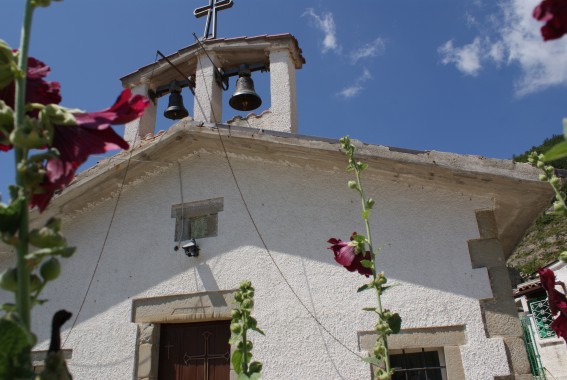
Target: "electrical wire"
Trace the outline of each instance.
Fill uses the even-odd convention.
[[[301,305],[315,322],[334,340],[340,345],[352,354],[363,360],[363,357],[350,348],[340,340],[330,331],[322,323],[307,306],[301,299],[288,280],[274,258],[256,223],[244,196],[227,152],[220,130],[216,124],[218,124],[213,108],[213,116],[220,143],[232,177],[238,192],[245,208],[247,214],[265,250],[284,282]],[[206,93],[210,102],[212,105],[212,101],[207,89]],[[201,71],[204,80],[204,75],[201,64]],[[195,100],[198,101],[198,100],[195,96]]]
[[[107,243],[115,218],[118,206],[126,180],[131,161],[131,158],[136,145],[140,128],[140,123],[138,123],[137,129],[132,143],[121,183],[119,189],[115,204],[114,204],[109,223],[105,235],[97,260],[82,301],[78,311],[74,319],[71,327],[62,345],[64,347],[78,321],[80,315],[82,311],[91,288],[95,277]],[[150,81],[153,77],[155,66],[155,64],[151,74]],[[157,53],[156,55],[154,63],[157,62]]]

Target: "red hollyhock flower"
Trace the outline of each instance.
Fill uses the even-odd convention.
[[[333,250],[335,261],[344,266],[347,270],[352,272],[355,271],[368,277],[372,274],[372,270],[361,265],[362,260],[371,260],[371,256],[369,251],[366,251],[363,255],[362,253],[358,254],[355,251],[355,247],[348,243],[335,238],[330,238],[327,243],[333,244],[328,249]]]
[[[558,336],[563,337],[567,342],[567,300],[566,296],[555,288],[556,281],[554,272],[547,268],[543,269],[539,268],[538,272],[540,277],[542,287],[545,289],[548,295],[548,302],[552,313],[555,317],[553,322],[549,326],[556,332]],[[557,312],[560,314],[556,316]]]
[[[54,130],[54,136],[52,146],[59,150],[61,156],[49,160],[46,167],[46,175],[41,186],[44,192],[33,196],[30,206],[38,206],[41,212],[45,209],[56,191],[62,189],[68,185],[74,177],[79,166],[84,163],[91,154],[100,154],[110,150],[119,149],[128,149],[129,145],[112,129],[111,125],[123,124],[139,118],[150,103],[145,97],[139,95],[133,96],[130,89],[124,89],[120,95],[114,105],[107,109],[96,112],[73,114],[78,124],[73,126],[55,125]]]
[[[46,105],[51,104],[57,104],[61,103],[60,86],[59,82],[48,82],[43,79],[50,73],[50,67],[43,62],[32,57],[28,57],[28,62],[26,88],[26,103],[38,103]],[[14,108],[15,98],[15,84],[13,81],[12,83],[0,90],[0,100],[3,100],[9,107]]]
[[[38,103],[46,105],[51,104],[57,104],[61,103],[60,86],[59,82],[48,82],[43,79],[50,73],[50,67],[41,61],[29,56],[28,61],[26,88],[26,103]],[[0,100],[4,101],[10,108],[14,109],[15,103],[15,82],[12,83],[1,89],[0,90]],[[11,149],[11,145],[6,145],[0,144],[0,151],[7,151]]]
[[[546,24],[541,27],[541,33],[544,41],[561,38],[560,37],[567,33],[567,0],[544,0],[533,10],[533,17],[539,21],[546,22]]]

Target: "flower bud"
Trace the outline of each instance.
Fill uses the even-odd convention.
[[[30,279],[30,291],[33,292],[38,291],[41,287],[43,283],[39,276],[35,274],[31,274]]]
[[[45,282],[52,281],[59,277],[61,270],[61,266],[59,262],[56,258],[52,257],[42,264],[40,268],[40,273]]]
[[[560,186],[560,179],[556,176],[554,174],[550,181],[551,185],[554,185],[552,186],[556,187]]]
[[[560,253],[559,258],[562,262],[567,262],[567,251],[564,251]]]
[[[541,173],[539,175],[539,180],[541,181],[545,181],[547,180],[547,176],[545,174]]]
[[[30,233],[29,238],[31,244],[39,248],[51,248],[59,246],[64,246],[66,243],[66,239],[58,232],[48,227],[44,227],[40,229],[33,229]]]
[[[356,181],[350,180],[347,184],[350,189],[355,189],[357,188],[357,184]]]
[[[4,88],[9,84],[14,81],[18,72],[17,60],[13,52],[11,47],[4,41],[0,39],[0,89]]]
[[[247,280],[245,281],[243,281],[240,285],[240,290],[244,291],[252,287],[251,282],[252,281]]]
[[[563,203],[562,203],[558,201],[557,201],[553,203],[553,207],[554,211],[561,211],[563,208]]]
[[[17,270],[18,269],[14,268],[13,269],[9,269],[4,271],[5,272],[0,273],[0,288],[4,289],[5,290],[13,292],[17,291]]]
[[[258,362],[259,361],[255,361],[249,364],[249,372],[254,373],[260,373],[262,369],[263,366],[262,363]]]
[[[232,333],[236,334],[240,334],[242,331],[242,327],[241,325],[237,323],[234,323],[230,325],[230,329]]]
[[[253,298],[254,296],[254,290],[247,290],[244,294],[245,297],[248,298]]]
[[[241,312],[237,309],[233,309],[231,312],[231,318],[233,319],[237,319],[241,318]]]

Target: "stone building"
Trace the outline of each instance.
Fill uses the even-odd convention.
[[[72,185],[56,198],[38,222],[53,215],[63,217],[66,237],[79,251],[63,264],[62,277],[44,290],[49,302],[34,311],[34,328],[39,335],[38,356],[47,348],[49,318],[56,309],[66,308],[75,314],[62,336],[70,369],[76,379],[171,379],[172,370],[179,379],[201,379],[204,372],[214,379],[234,378],[229,369],[228,326],[233,293],[243,279],[251,280],[256,289],[255,315],[266,336],[253,335],[255,357],[264,363],[264,379],[371,379],[371,368],[356,356],[366,356],[373,345],[373,316],[361,309],[375,303],[371,292],[355,293],[367,278],[348,272],[335,262],[326,242],[331,236],[346,240],[354,230],[363,230],[356,194],[347,188],[346,159],[337,140],[299,135],[294,74],[306,62],[295,38],[289,34],[208,40],[188,46],[166,58],[195,81],[194,116],[182,119],[165,131],[154,134],[157,106],[152,105],[142,118],[126,126],[125,135],[133,149],[105,159],[79,175]],[[355,142],[359,157],[371,166],[365,173],[365,189],[377,202],[371,224],[381,247],[380,267],[397,286],[385,293],[384,305],[402,316],[402,332],[389,340],[399,373],[426,365],[430,379],[532,379],[505,262],[527,227],[546,206],[552,194],[531,166],[506,161],[431,151],[415,151]],[[263,64],[270,72],[271,109],[222,124],[222,90],[218,83],[218,67],[225,73],[246,63]],[[145,95],[179,78],[176,70],[163,59],[122,78],[123,85]],[[198,257],[187,257],[182,247],[193,237],[200,249]],[[4,250],[0,255],[0,266],[11,265],[11,254]]]

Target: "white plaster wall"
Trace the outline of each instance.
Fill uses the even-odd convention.
[[[75,379],[131,379],[134,372],[135,323],[131,323],[131,299],[236,288],[243,279],[251,279],[256,289],[256,317],[266,336],[254,336],[256,358],[264,363],[264,379],[370,379],[370,369],[325,333],[296,300],[265,251],[251,223],[223,155],[203,153],[186,157],[182,163],[184,203],[224,196],[224,211],[219,213],[218,237],[200,239],[201,255],[197,258],[188,258],[173,250],[174,221],[171,217],[171,205],[182,202],[176,164],[136,186],[131,186],[122,194],[104,250],[99,258],[115,201],[109,200],[65,225],[67,238],[80,247],[75,256],[64,263],[62,278],[46,288],[45,295],[51,301],[35,311],[34,327],[40,337],[40,348],[46,348],[50,315],[57,309],[65,308],[77,314],[98,260],[98,268],[75,327],[69,336],[69,324],[63,334],[64,347],[74,350],[70,366]],[[373,216],[373,237],[382,248],[380,267],[397,286],[385,294],[385,306],[402,314],[403,328],[466,325],[467,345],[461,349],[467,379],[484,380],[509,374],[504,346],[501,339],[486,339],[478,299],[492,296],[486,269],[472,269],[466,240],[479,238],[474,210],[492,207],[490,199],[473,198],[459,193],[446,193],[434,188],[366,178],[365,191],[376,199],[376,212]],[[326,242],[331,236],[347,240],[353,230],[363,233],[358,198],[346,185],[349,175],[341,168],[325,173],[284,163],[276,165],[232,155],[231,162],[250,210],[275,260],[300,298],[334,336],[352,350],[358,352],[357,331],[371,331],[376,320],[361,308],[373,305],[374,295],[370,292],[356,294],[356,289],[367,281],[363,276],[348,272],[335,262]]]

